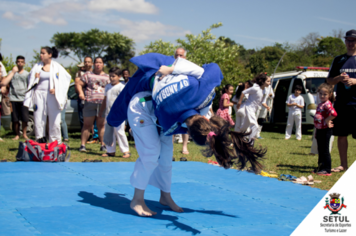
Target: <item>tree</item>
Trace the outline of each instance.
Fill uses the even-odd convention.
[[[109,33],[106,31],[101,31],[98,29],[92,29],[86,32],[55,33],[50,42],[54,44],[59,51],[61,56],[68,57],[80,63],[86,56],[90,56],[94,58],[101,55],[104,59],[105,64],[106,63],[110,62],[114,64],[128,64],[128,59],[134,56],[134,44],[133,40],[119,33]]]
[[[332,37],[337,38],[343,39],[343,37],[344,37],[346,33],[345,34],[345,30],[341,29],[335,30],[337,29],[333,29],[331,35]]]
[[[315,32],[311,32],[313,33],[309,33],[307,36],[303,37],[302,38],[299,46],[300,48],[300,50],[304,51],[307,55],[312,56],[314,53],[319,41],[321,37],[319,33]]]
[[[221,36],[218,38],[221,42],[222,40],[226,45],[227,46],[237,45],[237,43],[233,40],[228,37]]]
[[[141,55],[152,52],[160,53],[161,54],[170,56],[174,55],[175,51],[177,47],[173,44],[169,42],[165,42],[161,39],[150,43],[147,47],[146,45],[144,50],[140,52]]]
[[[32,60],[30,62],[31,67],[32,67],[37,63],[41,61],[40,56],[40,52],[38,52],[38,51],[34,49],[33,51],[34,55]]]
[[[330,37],[326,37],[320,40],[316,51],[317,55],[325,57],[329,57],[333,58],[339,55],[346,53],[346,47],[343,41],[339,38],[332,37],[328,36]]]
[[[268,74],[274,73],[273,72],[280,59],[284,53],[285,49],[283,45],[279,43],[275,43],[275,45],[271,46],[267,46],[263,48],[251,56],[249,57],[249,61],[246,67],[250,69],[252,74],[258,74],[262,72],[268,72]],[[279,70],[280,70],[283,65],[286,61],[286,55],[280,65]]]
[[[266,72],[268,68],[268,64],[263,54],[261,53],[257,53],[253,55],[249,58],[249,61],[246,67],[246,68],[250,69],[251,73],[256,75],[257,74],[262,72]]]
[[[199,65],[213,62],[218,64],[224,76],[224,79],[221,86],[216,89],[218,94],[222,89],[224,85],[229,84],[236,86],[239,82],[246,81],[247,79],[251,79],[250,71],[243,66],[239,61],[239,52],[240,46],[232,43],[227,43],[226,38],[222,37],[216,40],[216,36],[211,33],[211,30],[222,26],[222,23],[212,24],[208,29],[197,35],[190,34],[186,34],[185,39],[176,39],[177,45],[159,40],[149,44],[140,54],[143,54],[151,52],[155,52],[167,55],[174,55],[174,50],[179,47],[183,47],[187,52],[187,59]],[[215,99],[220,99],[218,95]],[[218,105],[218,102],[213,103]]]

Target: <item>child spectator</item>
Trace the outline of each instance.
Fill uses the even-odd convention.
[[[337,114],[331,103],[334,101],[333,91],[333,87],[328,84],[324,83],[319,86],[317,91],[321,102],[318,106],[314,118],[314,123],[316,131],[315,137],[316,137],[318,148],[319,157],[318,160],[318,167],[315,171],[318,175],[327,176],[331,176],[331,158],[329,148],[330,142],[330,138],[332,134],[332,130],[333,124],[332,120],[337,116]]]
[[[302,88],[300,85],[296,85],[294,90],[294,94],[291,94],[286,102],[286,103],[289,108],[288,119],[287,123],[285,139],[287,140],[290,139],[292,133],[292,129],[294,124],[296,125],[296,138],[299,142],[300,141],[302,137],[301,130],[301,122],[302,110],[304,106],[304,100],[302,96],[300,96],[301,92],[302,92]]]
[[[111,108],[116,99],[124,88],[125,86],[125,82],[120,82],[121,77],[122,73],[118,67],[112,67],[109,72],[110,84],[105,85],[105,96],[99,112],[99,117],[102,117],[103,112],[105,111],[105,118],[109,113]],[[123,158],[129,158],[131,155],[129,151],[128,141],[125,132],[125,121],[119,126],[112,129],[105,129],[105,132],[112,132],[114,142],[113,142],[112,146],[106,145],[107,153],[101,155],[104,157],[114,157],[116,152],[116,142],[117,140],[120,150],[124,153]],[[105,136],[108,134],[104,134]]]
[[[219,116],[229,122],[231,126],[235,126],[235,122],[234,122],[229,114],[229,108],[233,106],[234,104],[235,103],[230,101],[230,96],[233,94],[234,90],[233,86],[231,84],[227,84],[224,88],[223,91],[224,93],[220,99],[219,108],[216,113],[217,116]]]

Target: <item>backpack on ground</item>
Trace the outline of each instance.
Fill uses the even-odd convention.
[[[64,143],[58,144],[58,140],[51,143],[39,143],[32,140],[28,140],[24,142],[19,142],[18,152],[16,156],[17,161],[27,161],[50,162],[68,162],[70,157],[70,153],[68,145]]]

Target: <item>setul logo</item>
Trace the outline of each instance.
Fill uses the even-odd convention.
[[[325,199],[326,205],[322,208],[327,209],[332,213],[328,216],[324,216],[323,219],[323,223],[320,223],[320,227],[324,228],[325,232],[330,233],[330,232],[339,233],[347,233],[348,227],[349,229],[352,225],[349,219],[345,215],[341,215],[339,212],[344,208],[346,208],[346,205],[344,205],[344,198],[343,196],[340,200],[340,194],[336,193],[329,194],[330,198],[330,203],[328,197],[326,197],[326,201]]]
[[[344,198],[342,197],[340,203],[340,194],[336,193],[334,193],[329,195],[330,197],[330,205],[329,202],[328,197],[326,197],[326,206],[325,204],[324,209],[328,208],[331,212],[331,215],[335,215],[336,214],[341,215],[338,212],[342,210],[342,208],[346,208],[346,205],[342,204],[344,203]]]

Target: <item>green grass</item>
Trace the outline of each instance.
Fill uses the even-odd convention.
[[[317,165],[318,156],[309,156],[310,151],[312,133],[303,134],[302,141],[296,141],[294,134],[290,140],[284,140],[284,135],[283,130],[272,129],[273,132],[262,132],[261,136],[265,139],[258,140],[256,144],[267,148],[267,153],[266,157],[262,162],[264,166],[263,170],[268,172],[273,171],[278,175],[283,174],[290,174],[299,177],[303,176],[307,177]],[[130,142],[130,149],[132,156],[127,159],[122,159],[122,154],[117,146],[116,157],[100,157],[104,153],[99,151],[100,144],[86,144],[88,152],[82,153],[78,151],[80,144],[80,133],[72,133],[70,136],[69,146],[71,147],[71,162],[80,162],[86,159],[91,160],[100,159],[104,162],[134,162],[138,157],[138,155],[133,142]],[[15,136],[11,133],[3,131],[1,135],[5,142],[0,142],[0,159],[6,159],[9,161],[16,161],[16,155],[18,147],[18,141],[10,140]],[[188,161],[195,161],[207,163],[208,159],[201,155],[200,147],[191,142],[188,146],[190,154],[184,156],[181,152],[182,144],[174,144],[174,151],[173,155],[178,162],[181,156],[187,157]],[[314,179],[323,181],[321,183],[315,183],[312,187],[328,190],[333,186],[338,179],[342,176],[343,173],[333,173],[331,177],[313,175]],[[356,159],[356,140],[349,137],[348,161],[350,166]],[[331,154],[332,158],[332,167],[340,166],[340,163],[337,146],[337,137],[334,142],[333,149]],[[238,182],[238,175],[236,177]]]

